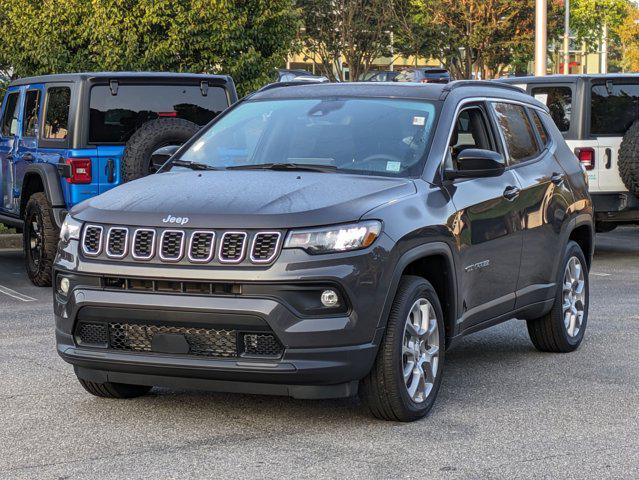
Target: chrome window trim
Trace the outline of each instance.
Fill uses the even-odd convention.
[[[158,246],[159,256],[162,261],[167,262],[171,262],[173,263],[178,262],[183,259],[184,253],[184,248],[186,233],[182,230],[173,229],[169,229],[162,232]],[[182,234],[180,243],[180,247],[179,256],[174,258],[170,257],[165,257],[163,254],[163,246],[162,248],[164,238],[167,233],[178,233]]]
[[[147,228],[139,228],[135,230],[132,238],[131,251],[132,258],[136,260],[144,261],[152,259],[155,255],[156,238],[156,234],[157,234],[155,229]],[[140,256],[135,253],[135,242],[138,232],[152,232],[151,249],[149,256]]]
[[[196,230],[191,233],[188,244],[188,260],[193,263],[207,263],[213,260],[215,253],[215,247],[216,235],[214,231],[206,230]],[[191,254],[193,242],[194,237],[198,234],[210,234],[212,235],[210,252],[208,257],[205,259],[197,259],[193,258]]]
[[[128,252],[129,230],[127,227],[120,227],[116,226],[114,227],[110,227],[107,232],[106,245],[105,251],[108,258],[117,259],[121,259],[127,256]],[[125,234],[124,241],[124,248],[122,254],[112,254],[110,251],[110,238],[112,230],[124,230]]]
[[[250,259],[252,263],[260,264],[264,264],[272,262],[277,256],[279,252],[282,238],[281,232],[273,231],[258,231],[253,237],[251,244],[250,255]],[[260,235],[276,235],[277,237],[276,243],[273,255],[266,260],[262,259],[256,259],[253,254],[257,237]]]
[[[85,256],[96,257],[100,255],[102,251],[104,232],[104,227],[100,225],[91,224],[87,224],[84,228],[82,236],[82,251]],[[87,232],[89,228],[97,228],[100,232],[97,252],[90,252],[86,250],[85,242],[86,238]]]
[[[247,232],[239,231],[225,231],[221,237],[218,248],[218,262],[225,264],[237,264],[241,263],[244,259],[246,254],[248,236]],[[222,249],[224,244],[224,240],[227,235],[235,235],[233,234],[242,235],[244,238],[241,254],[238,259],[232,260],[227,260],[222,257]]]

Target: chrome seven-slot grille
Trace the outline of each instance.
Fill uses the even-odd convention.
[[[246,260],[254,264],[267,264],[276,259],[281,247],[282,234],[277,231],[225,231],[191,230],[139,228],[136,229],[116,226],[108,228],[98,225],[87,225],[84,229],[81,242],[84,255],[91,257],[105,256],[110,259],[122,259],[130,255],[132,259],[139,261],[150,261],[158,258],[160,262],[173,263],[185,260],[192,263],[208,263],[216,261],[222,264],[239,264]]]

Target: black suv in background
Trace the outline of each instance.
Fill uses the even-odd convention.
[[[397,82],[428,83],[441,83],[445,84],[450,82],[451,78],[449,72],[445,69],[439,68],[428,67],[424,68],[410,68],[402,71],[391,80]]]
[[[447,349],[460,337],[512,318],[526,319],[532,343],[541,351],[570,352],[581,344],[588,319],[588,274],[593,248],[593,215],[583,170],[552,121],[545,106],[512,86],[472,81],[439,85],[389,84],[328,84],[266,87],[227,110],[178,150],[158,174],[131,182],[76,206],[65,219],[55,266],[55,309],[57,348],[87,391],[99,397],[120,398],[142,395],[155,385],[203,388],[223,391],[289,395],[298,398],[334,398],[359,394],[376,417],[407,422],[424,416],[433,404],[441,382]]]

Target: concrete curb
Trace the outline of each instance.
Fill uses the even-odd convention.
[[[18,249],[22,248],[22,234],[0,234],[0,249]]]

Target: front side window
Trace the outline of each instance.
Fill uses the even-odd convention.
[[[3,137],[12,137],[18,134],[18,107],[19,92],[11,92],[7,96],[4,113],[2,119],[2,125],[1,129]]]
[[[639,84],[633,84],[629,83],[617,84],[609,81],[604,84],[593,85],[591,93],[591,117],[590,134],[595,135],[617,135],[622,136],[639,117]]]
[[[163,117],[184,119],[201,126],[207,123],[229,106],[226,90],[220,87],[210,87],[204,96],[199,85],[119,85],[116,96],[112,94],[110,87],[106,85],[98,85],[91,88],[90,108],[89,143],[125,144],[133,133],[148,121]]]
[[[181,156],[181,160],[202,163],[215,168],[247,167],[268,164],[285,164],[325,166],[338,171],[360,174],[412,177],[421,175],[434,128],[438,105],[433,102],[415,100],[348,98],[326,98],[269,100],[247,102],[237,107],[212,126]]]
[[[71,91],[69,87],[52,87],[47,90],[47,94],[45,118],[43,128],[42,138],[53,140],[63,140],[67,138],[69,125],[69,116],[71,95]]]
[[[546,105],[549,109],[551,117],[561,132],[566,132],[570,129],[572,110],[572,91],[570,87],[564,86],[552,86],[550,87],[538,87],[532,88],[531,93],[534,97]]]
[[[467,149],[472,149],[495,150],[486,117],[483,109],[477,106],[467,108],[461,111],[454,126],[449,147],[449,154],[446,161],[447,168],[456,168],[455,163],[460,153]]]
[[[31,90],[26,92],[24,107],[23,134],[24,137],[35,137],[37,133],[37,127],[39,118],[40,98],[40,90]]]
[[[508,151],[511,164],[519,163],[535,156],[539,151],[533,127],[528,118],[525,108],[520,105],[508,103],[494,103],[493,107],[496,114],[498,123],[503,135],[506,146]]]

